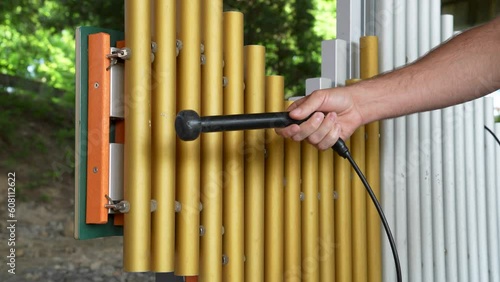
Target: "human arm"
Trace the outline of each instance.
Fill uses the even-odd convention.
[[[318,112],[310,119],[299,126],[293,125],[276,131],[280,134],[298,141],[305,139],[319,148],[324,149],[331,147],[339,137],[347,140],[357,127],[373,121],[441,108],[477,98],[500,88],[500,17],[490,22],[462,33],[434,50],[416,62],[405,67],[347,87],[318,90],[290,106],[290,116],[295,119],[304,119],[313,112]]]

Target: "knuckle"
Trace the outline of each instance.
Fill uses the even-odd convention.
[[[330,148],[331,147],[326,144],[320,143],[322,144],[318,144],[318,149],[322,150],[326,150]]]
[[[321,142],[317,144],[316,147],[316,148],[320,150],[324,150],[324,146],[323,142]]]
[[[338,130],[334,128],[334,129],[329,132],[327,136],[328,139],[331,140],[336,140],[334,139],[338,138]]]
[[[310,143],[316,145],[320,143],[321,139],[315,135],[312,135],[308,137],[309,144]]]
[[[282,133],[278,133],[281,135],[286,138],[288,138],[293,135],[288,131],[284,130],[282,131],[280,132]]]
[[[324,95],[324,91],[320,90],[322,89],[316,89],[318,90],[314,90],[311,94],[310,96],[313,96],[318,97]]]
[[[296,134],[298,135],[294,135],[290,137],[291,139],[297,142],[299,142],[303,140],[303,139],[300,135]]]

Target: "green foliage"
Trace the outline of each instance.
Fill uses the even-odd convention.
[[[315,9],[311,11],[312,15],[314,16],[315,22],[313,30],[320,37],[325,40],[334,39],[336,35],[336,0],[327,1],[315,0],[316,5]]]

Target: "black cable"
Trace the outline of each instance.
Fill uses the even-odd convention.
[[[500,141],[499,139],[494,132],[485,125],[484,126],[484,127],[495,139],[500,146]]]
[[[375,206],[377,210],[387,235],[392,251],[395,263],[396,269],[397,281],[400,282],[402,281],[402,275],[400,262],[396,246],[395,240],[393,236],[386,218],[380,205],[377,199],[366,178],[352,157],[346,145],[341,138],[332,148],[342,157],[348,159],[348,160],[364,185]]]

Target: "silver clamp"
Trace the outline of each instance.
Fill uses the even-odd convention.
[[[183,45],[183,44],[181,40],[177,39],[176,42],[176,55],[177,57],[182,49]]]
[[[205,65],[206,63],[206,55],[204,54],[205,52],[205,48],[204,44],[201,44],[200,48],[201,58],[200,56],[200,61],[201,65]]]
[[[129,59],[131,55],[131,51],[130,48],[125,47],[123,48],[118,48],[112,47],[111,49],[111,53],[106,55],[107,58],[110,59],[120,59],[125,60]]]
[[[153,212],[157,210],[158,206],[157,201],[153,199],[151,201],[150,207],[150,211]]]
[[[106,199],[108,200],[108,204],[107,205],[106,203],[104,207],[111,210],[115,213],[128,213],[130,210],[130,204],[126,201],[119,201],[111,199],[108,195],[105,195]]]
[[[153,41],[151,43],[151,63],[153,63],[155,59],[155,55],[157,51],[158,47],[157,43]]]
[[[107,72],[112,66],[118,64],[119,60],[125,60],[129,59],[131,55],[131,51],[130,49],[126,47],[122,48],[111,47],[111,53],[106,55],[106,59],[107,57],[110,61],[110,65],[106,68]]]

